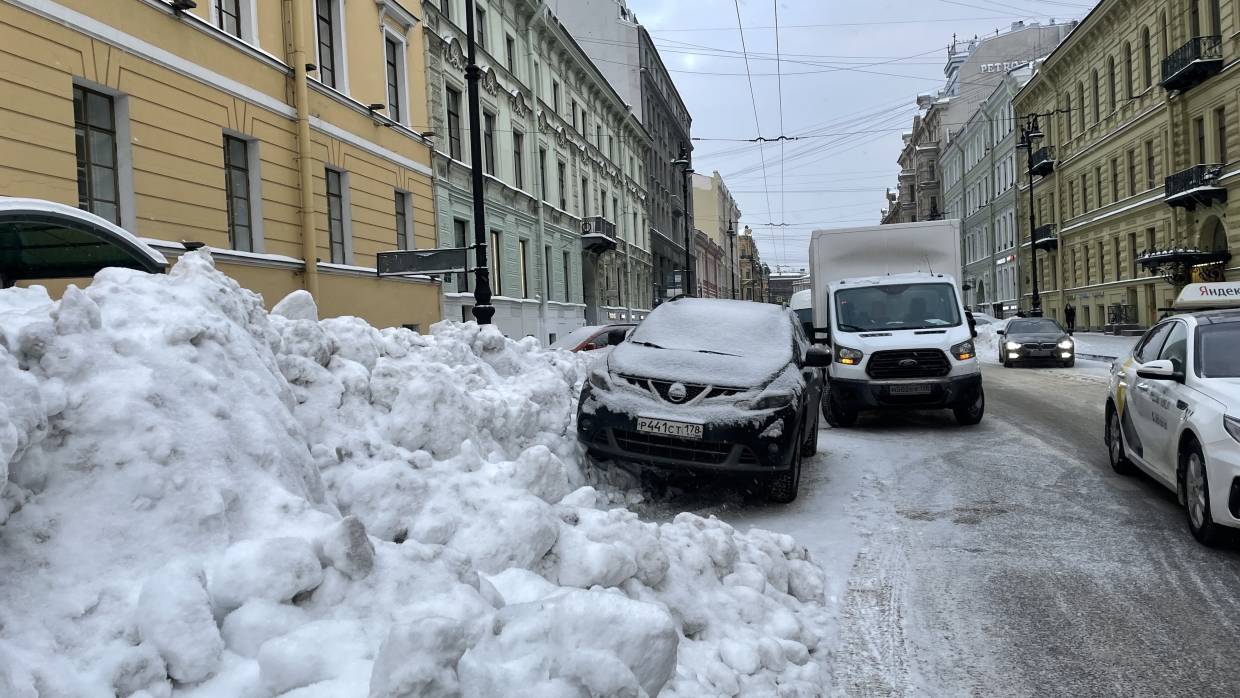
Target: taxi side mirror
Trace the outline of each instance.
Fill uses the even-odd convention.
[[[1172,361],[1164,359],[1151,361],[1144,363],[1137,367],[1137,377],[1151,380],[1159,380],[1183,382],[1185,378],[1184,373],[1178,369]]]

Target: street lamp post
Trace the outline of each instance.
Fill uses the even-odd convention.
[[[1038,125],[1038,115],[1034,114],[1022,129],[1021,139],[1017,147],[1027,150],[1027,173],[1029,184],[1029,214],[1031,274],[1031,282],[1032,296],[1030,313],[1032,317],[1042,317],[1042,312],[1037,263],[1037,244],[1035,229],[1034,176],[1034,145],[1043,135]]]
[[[737,285],[736,268],[737,266],[735,254],[735,240],[736,234],[733,221],[729,220],[729,227],[727,232],[729,243],[729,266],[731,293],[732,299],[737,299]]]
[[[692,251],[692,228],[690,222],[688,196],[689,190],[689,179],[694,172],[690,165],[687,150],[682,146],[680,150],[680,157],[670,163],[676,167],[682,168],[682,197],[685,250],[685,264],[684,277],[682,285],[682,294],[693,296],[693,272],[691,255]]]
[[[465,0],[465,11],[467,42],[467,65],[465,70],[468,92],[474,231],[474,245],[476,252],[476,280],[474,292],[475,303],[472,312],[479,325],[490,324],[495,311],[491,303],[492,296],[489,275],[485,217],[483,163],[479,90],[481,70],[477,63],[475,35],[475,0]]]

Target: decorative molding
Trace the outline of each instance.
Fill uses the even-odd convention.
[[[460,41],[454,37],[450,37],[444,50],[445,57],[448,63],[459,70],[464,70],[466,66],[466,57]]]
[[[417,17],[407,10],[396,0],[374,0],[379,10],[380,28],[384,25],[384,18],[390,15],[406,34],[414,27],[419,20]]]
[[[480,84],[486,92],[492,96],[497,96],[499,91],[499,84],[494,71],[489,65],[481,68]]]
[[[509,94],[511,108],[514,115],[522,119],[528,117],[531,112],[530,108],[523,94],[518,89],[513,89]],[[540,127],[543,125],[540,122]]]

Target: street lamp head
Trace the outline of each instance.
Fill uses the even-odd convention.
[[[1044,135],[1041,130],[1038,123],[1038,116],[1034,115],[1029,125],[1025,131],[1025,135],[1031,144],[1036,140],[1041,139]]]
[[[687,167],[690,163],[690,161],[686,159],[676,159],[671,162],[672,165],[678,167]]]

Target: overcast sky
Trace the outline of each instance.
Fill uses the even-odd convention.
[[[801,140],[765,144],[696,140],[693,165],[699,173],[721,172],[743,210],[742,224],[753,227],[764,262],[796,268],[805,267],[809,234],[814,228],[878,223],[885,189],[896,185],[901,131],[910,129],[917,94],[941,89],[947,47],[955,33],[962,39],[1008,29],[1014,20],[1039,21],[1081,19],[1094,3],[1088,0],[765,0],[627,0],[640,21],[650,31],[693,118],[692,135],[697,138],[741,139],[812,135]],[[752,80],[752,99],[737,19],[738,7]]]

